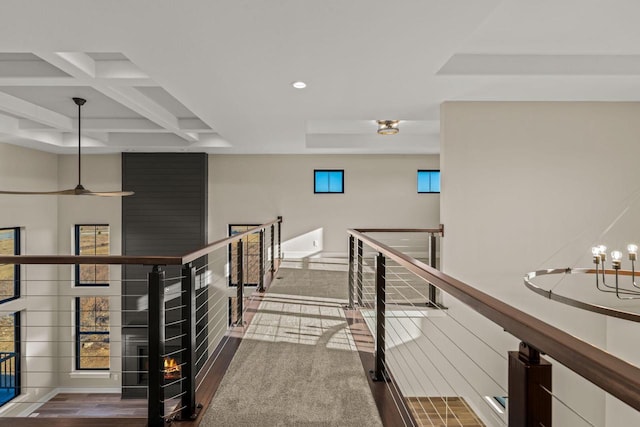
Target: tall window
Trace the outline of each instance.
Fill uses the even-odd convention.
[[[109,325],[110,321],[109,310],[109,301],[108,297],[76,297],[76,370],[100,370],[109,369],[110,365],[109,358],[110,351],[109,332]]]
[[[417,174],[417,185],[418,193],[440,193],[440,170],[419,170]]]
[[[109,225],[75,225],[75,255],[109,255],[110,251]],[[84,264],[75,266],[75,282],[76,286],[108,286],[109,282],[109,270],[108,265],[91,265]]]
[[[20,285],[20,270],[19,265],[13,264],[0,265],[0,302],[11,300],[19,297]],[[12,228],[0,228],[0,254],[5,255],[20,255],[20,229],[16,227]]]
[[[314,193],[344,193],[344,170],[314,170]]]
[[[0,407],[20,394],[20,358],[19,354],[20,342],[20,312],[0,317]]]

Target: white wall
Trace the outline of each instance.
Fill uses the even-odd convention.
[[[285,257],[305,257],[321,254],[346,254],[348,241],[346,229],[357,227],[431,227],[439,225],[439,194],[417,194],[417,169],[439,169],[438,156],[328,155],[277,155],[251,156],[209,155],[209,240],[215,240],[227,236],[227,224],[260,223],[280,215],[284,216],[283,233],[283,251]],[[345,169],[345,194],[313,194],[313,169]]]
[[[50,266],[22,266],[22,287],[21,294],[30,298],[22,298],[2,305],[0,315],[4,315],[17,311],[23,311],[21,332],[23,341],[22,348],[23,360],[22,395],[13,402],[34,402],[51,391],[56,382],[57,346],[48,344],[58,340],[56,325],[57,300],[55,296],[57,291],[57,269]],[[56,253],[58,236],[57,223],[57,212],[58,202],[56,196],[38,196],[0,195],[0,227],[13,227],[18,226],[22,228],[22,254],[49,254]],[[58,163],[55,155],[0,143],[0,186],[5,190],[41,191],[58,189],[57,185]],[[9,404],[1,409],[7,414],[17,414],[29,405]]]
[[[541,268],[563,267],[590,262],[589,247],[620,212],[619,208],[637,188],[640,178],[639,159],[640,103],[519,103],[453,102],[443,104],[441,114],[441,160],[442,178],[441,217],[446,230],[443,246],[443,267],[444,271],[579,337],[615,353],[625,348],[626,357],[638,359],[640,345],[623,338],[638,333],[637,325],[627,325],[624,336],[612,336],[612,328],[604,317],[549,301],[524,289],[522,278],[526,272]],[[613,415],[603,393],[567,372],[556,363],[554,367],[554,392],[596,425],[639,425],[640,419],[636,411]],[[554,403],[555,425],[584,425],[575,416]],[[461,320],[472,316],[464,308],[449,298],[446,302]],[[489,342],[493,342],[494,334],[485,333]],[[516,340],[510,350],[516,350]]]

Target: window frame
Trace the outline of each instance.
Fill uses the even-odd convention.
[[[88,226],[99,227],[109,227],[109,253],[111,252],[110,225],[108,224],[74,224],[74,254],[79,257],[80,251],[80,228]],[[107,287],[111,284],[109,282],[105,283],[80,283],[80,264],[75,264],[74,267],[75,276],[74,279],[74,285],[77,287]],[[84,265],[92,265],[90,264],[81,264]]]
[[[111,360],[110,331],[98,331],[82,332],[80,323],[80,298],[110,298],[107,296],[78,296],[74,298],[75,304],[75,371],[109,371],[111,368]],[[85,368],[81,367],[81,335],[107,335],[109,338],[109,367],[105,368]],[[109,330],[111,327],[111,318],[109,315]],[[108,313],[111,313],[110,309]]]
[[[0,304],[18,299],[20,298],[21,284],[20,278],[21,266],[20,264],[14,264],[14,274],[13,278],[14,284],[14,289],[13,296],[8,298],[0,299]],[[21,231],[20,227],[2,227],[0,230],[1,231],[13,230],[14,234],[13,240],[14,242],[14,251],[13,255],[21,255]]]
[[[419,169],[417,172],[416,178],[417,192],[419,194],[439,194],[442,192],[440,191],[420,191],[419,183],[420,179],[420,172],[432,173],[437,172],[439,180],[441,176],[441,171],[438,169]]]
[[[344,178],[345,172],[344,174],[344,169],[314,169],[314,194],[344,194],[345,192]],[[341,176],[341,191],[331,191],[330,187],[328,187],[328,191],[317,191],[317,174],[320,172],[339,172]]]

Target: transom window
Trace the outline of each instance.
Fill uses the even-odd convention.
[[[110,368],[110,350],[109,327],[110,322],[109,303],[109,297],[76,297],[76,370],[105,370]]]
[[[20,287],[20,266],[16,264],[4,264],[0,266],[0,303],[17,298],[19,297]],[[20,230],[17,226],[10,228],[0,228],[0,254],[5,255],[20,255]]]
[[[75,225],[75,255],[109,255],[110,251],[110,242],[109,225],[104,225],[91,224],[87,225]],[[76,286],[108,286],[109,282],[109,269],[108,265],[93,265],[84,264],[75,266],[75,282]]]
[[[344,170],[314,170],[314,193],[344,193]]]
[[[417,185],[418,193],[440,193],[440,170],[418,170],[417,175]]]

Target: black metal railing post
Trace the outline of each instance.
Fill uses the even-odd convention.
[[[363,291],[363,241],[358,239],[357,248],[357,284],[356,282],[357,289],[356,294],[357,300],[357,304],[362,307]]]
[[[385,348],[386,339],[385,330],[386,326],[385,323],[386,289],[385,276],[386,272],[384,256],[380,252],[376,258],[376,278],[375,282],[376,288],[376,340],[375,363],[374,369],[371,373],[372,381],[388,381],[388,375],[386,371]]]
[[[275,272],[275,229],[274,224],[272,224],[270,229],[271,233],[271,265],[270,270],[273,280],[273,276]]]
[[[194,419],[197,414],[196,395],[195,391],[196,385],[196,370],[195,365],[196,359],[196,297],[195,282],[196,270],[192,263],[182,265],[182,277],[181,281],[182,301],[182,311],[183,329],[181,341],[182,351],[182,365],[181,369],[182,383],[182,408],[180,416],[182,420]]]
[[[237,320],[236,325],[243,325],[243,311],[244,277],[244,265],[243,242],[241,238],[237,243]]]
[[[434,268],[436,268],[436,262],[437,242],[435,233],[430,233],[429,240],[429,265]],[[429,301],[428,301],[427,305],[433,307],[438,306],[437,295],[437,288],[433,284],[429,283],[428,288]]]
[[[353,309],[354,305],[354,254],[355,246],[354,248],[355,240],[354,236],[349,235],[349,252],[348,283],[348,307]]]
[[[264,230],[260,230],[260,250],[259,255],[260,273],[258,288],[258,292],[264,292],[265,290],[264,285],[265,265],[264,248],[265,250],[264,238],[264,234],[265,236]]]
[[[160,269],[158,265],[155,265],[150,273],[148,273],[148,427],[159,427],[165,425],[164,416],[164,366],[165,342],[165,300],[164,296],[165,290],[165,272]]]
[[[518,351],[509,352],[508,389],[509,420],[508,425],[513,426],[531,427],[543,425],[550,427],[552,423],[552,399],[551,395],[552,387],[552,365],[540,357],[540,351],[521,341]]]
[[[278,257],[280,263],[282,260],[282,216],[278,216]]]

